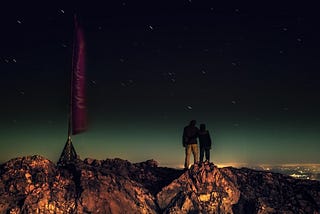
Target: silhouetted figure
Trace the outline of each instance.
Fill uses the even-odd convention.
[[[206,161],[210,162],[210,152],[211,146],[212,144],[210,135],[208,130],[206,130],[206,128],[205,124],[200,124],[200,130],[198,134],[200,147],[200,162],[203,162],[204,154],[205,154]]]
[[[183,136],[183,145],[185,148],[185,154],[186,154],[185,158],[185,162],[184,166],[186,170],[187,168],[188,170],[190,162],[189,163],[191,151],[193,153],[194,159],[194,163],[197,163],[198,161],[198,149],[197,140],[199,129],[194,125],[196,125],[196,121],[194,120],[192,120],[188,126],[184,127]]]

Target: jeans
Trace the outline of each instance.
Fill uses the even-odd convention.
[[[205,153],[205,156],[206,160],[210,162],[210,148],[200,147],[200,162],[203,162],[204,155]]]
[[[194,163],[197,163],[198,161],[198,145],[196,144],[188,144],[187,146],[186,144],[186,149],[185,164],[184,166],[186,169],[189,168],[190,162],[190,158],[191,152],[193,153],[194,161]]]

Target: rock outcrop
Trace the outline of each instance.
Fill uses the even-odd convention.
[[[199,166],[195,165],[189,170],[170,184],[162,189],[162,191],[157,194],[157,202],[162,211],[166,213],[219,213],[232,213],[232,206],[238,202],[240,196],[240,192],[230,180],[220,172],[218,168],[212,164],[204,164]]]
[[[320,213],[320,182],[318,181],[295,179],[291,177],[276,173],[257,171],[246,168],[238,169],[229,167],[220,169],[220,172],[232,182],[241,193],[239,201],[233,208],[234,213],[257,213],[261,214],[274,213],[284,213],[288,214],[303,213]]]
[[[5,213],[320,213],[320,182],[316,181],[300,180],[279,174],[252,170],[244,168],[240,169],[230,168],[218,168],[211,163],[193,166],[187,171],[161,167],[153,160],[135,164],[119,159],[98,160],[92,159],[79,160],[66,166],[59,167],[50,161],[40,156],[30,156],[13,159],[0,166],[0,214]]]

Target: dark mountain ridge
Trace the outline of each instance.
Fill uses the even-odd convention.
[[[0,214],[5,213],[320,213],[320,182],[316,181],[295,179],[278,173],[251,170],[246,168],[238,169],[230,167],[220,168],[211,163],[193,166],[187,171],[162,167],[158,167],[157,161],[151,160],[139,163],[131,163],[125,160],[117,159],[96,160],[92,159],[78,160],[71,164],[61,167],[56,166],[53,162],[40,156],[29,156],[13,159],[1,165],[0,170]]]

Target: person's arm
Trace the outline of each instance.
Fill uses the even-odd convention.
[[[208,130],[208,137],[210,148],[211,150],[212,146],[212,141]]]
[[[197,129],[195,134],[189,138],[193,139],[197,139],[199,136],[199,129]]]
[[[182,144],[184,148],[186,145],[186,131],[184,127],[182,138]]]

